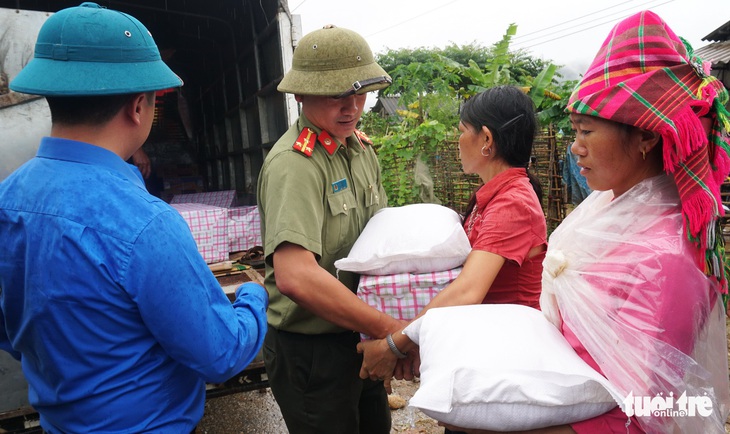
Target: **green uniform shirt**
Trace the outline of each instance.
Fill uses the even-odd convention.
[[[334,262],[346,256],[370,218],[387,203],[377,158],[371,145],[354,134],[347,139],[347,146],[324,140],[319,130],[303,116],[278,140],[265,159],[258,181],[257,196],[266,261],[265,285],[270,295],[267,323],[281,330],[309,334],[340,332],[345,330],[314,315],[280,293],[275,283],[275,269],[271,267],[273,251],[284,241],[296,244],[314,253],[320,266],[338,278],[352,293],[357,291],[359,275],[343,271],[337,273]],[[310,143],[311,157],[293,147],[306,126],[320,137],[316,144]],[[331,145],[331,155],[322,143]]]

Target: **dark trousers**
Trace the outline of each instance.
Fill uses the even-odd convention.
[[[363,357],[355,351],[360,335],[352,332],[331,334],[309,335],[281,331],[269,326],[263,347],[264,362],[271,389],[279,406],[290,434],[325,434],[386,434],[390,433],[391,421],[390,409],[383,383],[360,379],[358,375]]]

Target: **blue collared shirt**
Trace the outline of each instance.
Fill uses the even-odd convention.
[[[252,283],[242,285],[232,306],[199,253],[186,222],[175,209],[148,193],[140,176],[115,153],[89,144],[56,138],[43,138],[37,155],[0,184],[0,348],[20,358],[29,387],[29,401],[41,416],[41,424],[47,432],[191,432],[202,416],[205,396],[205,382],[222,382],[244,369],[259,351],[265,334],[267,297],[264,288]]]

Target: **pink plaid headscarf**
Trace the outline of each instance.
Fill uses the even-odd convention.
[[[728,101],[728,93],[723,84],[709,73],[709,64],[694,56],[691,46],[675,34],[659,16],[650,11],[642,11],[620,22],[611,31],[579,85],[570,98],[567,107],[568,112],[594,116],[656,132],[662,136],[664,170],[673,175],[678,188],[688,237],[698,245],[701,253],[698,264],[706,274],[716,276],[722,283],[723,292],[728,292],[724,256],[724,242],[718,221],[724,213],[719,188],[730,172],[730,146],[728,113],[723,104]],[[709,141],[700,120],[702,116],[713,121]]]

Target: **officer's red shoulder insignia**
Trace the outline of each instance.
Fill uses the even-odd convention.
[[[293,149],[298,151],[302,153],[308,157],[311,157],[313,152],[317,137],[316,133],[312,129],[305,127],[301,132],[294,144]]]
[[[359,130],[355,129],[355,133],[358,138],[363,146],[364,148],[364,143],[371,145],[373,144],[372,140],[363,132]]]
[[[319,143],[323,146],[329,155],[333,155],[337,150],[339,146],[338,142],[332,138],[330,134],[327,131],[323,130],[319,135],[318,139]]]

